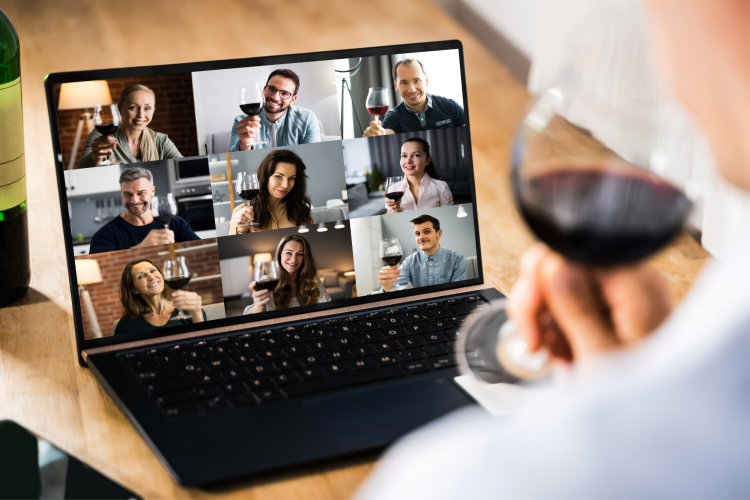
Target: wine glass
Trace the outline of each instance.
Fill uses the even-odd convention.
[[[386,113],[389,105],[389,100],[388,89],[384,87],[370,87],[366,101],[366,106],[369,113],[374,117],[374,121],[378,122],[380,117]]]
[[[93,120],[94,126],[98,132],[104,136],[114,136],[122,122],[121,116],[118,108],[116,104],[94,106]],[[120,164],[121,162],[114,158],[108,156],[98,165],[111,165]]]
[[[177,256],[173,259],[169,259],[164,262],[164,275],[165,283],[171,290],[180,290],[189,284],[191,277],[184,256]],[[178,314],[170,318],[170,321],[175,320],[183,320],[190,319],[190,315],[186,314],[181,310],[178,310]]]
[[[236,185],[236,193],[245,201],[248,208],[251,207],[251,203],[257,196],[259,192],[259,182],[256,173],[243,172],[239,172],[237,176]],[[250,222],[239,225],[243,227],[250,226],[252,231],[253,226],[258,226],[258,223],[254,222]]]
[[[532,105],[518,129],[512,146],[511,165],[512,187],[519,210],[527,224],[539,239],[568,260],[590,269],[635,263],[654,253],[679,233],[693,206],[692,202],[682,190],[655,173],[663,170],[666,153],[659,149],[658,115],[645,108],[618,106],[604,100],[587,79],[568,70],[555,85],[543,91]],[[481,379],[488,380],[488,371],[499,377],[500,369],[526,379],[541,377],[548,373],[550,356],[547,352],[531,353],[513,321],[507,321],[502,309],[484,312],[465,331],[465,349],[462,365]],[[540,314],[540,323],[554,321],[547,310]]]
[[[403,251],[397,237],[381,239],[380,246],[380,256],[387,266],[397,266],[403,256]],[[396,281],[392,286],[391,291],[397,291],[406,289],[406,286],[399,285]]]
[[[273,291],[277,286],[280,278],[278,263],[275,259],[267,262],[258,261],[254,262],[253,273],[253,280],[256,284],[255,286],[256,290],[269,290]]]
[[[264,85],[257,83],[246,83],[239,87],[239,106],[243,113],[248,116],[258,116],[263,110],[265,106]],[[262,141],[256,136],[255,141],[251,144],[253,145],[267,144],[267,141]]]
[[[404,178],[403,176],[394,176],[392,177],[388,177],[385,184],[386,197],[397,202],[399,202],[405,193]]]
[[[169,193],[163,196],[152,196],[151,209],[154,220],[163,225],[165,229],[168,229],[178,212],[178,208],[172,193]]]

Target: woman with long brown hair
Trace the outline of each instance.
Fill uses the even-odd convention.
[[[292,150],[272,150],[261,162],[256,172],[260,188],[258,195],[251,203],[250,207],[243,203],[234,209],[230,225],[229,234],[240,234],[250,231],[250,222],[255,222],[257,230],[277,229],[312,224],[311,201],[307,194],[305,164]]]
[[[123,307],[123,317],[119,320],[114,335],[146,331],[168,326],[175,326],[201,322],[206,320],[206,314],[202,309],[201,297],[196,293],[182,290],[174,291],[165,285],[165,280],[159,267],[148,259],[138,259],[127,264],[123,271],[120,286],[120,300]],[[192,319],[180,320],[171,320],[172,317],[177,315],[180,309],[188,313]]]
[[[153,118],[155,107],[155,94],[151,89],[144,85],[137,84],[126,87],[119,96],[118,107],[123,120],[114,136],[102,135],[96,130],[92,131],[87,138],[82,157],[78,163],[78,168],[84,168],[95,167],[110,155],[121,163],[132,163],[152,161],[182,157],[177,148],[167,135],[153,130],[148,127]]]
[[[331,300],[322,282],[317,276],[317,268],[309,242],[305,238],[293,233],[284,237],[278,244],[275,257],[279,265],[280,279],[279,284],[273,291],[267,290],[256,290],[254,281],[250,284],[253,300],[253,304],[247,307],[243,314],[248,314],[326,302]]]

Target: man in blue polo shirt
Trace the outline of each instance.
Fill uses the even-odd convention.
[[[96,232],[92,238],[90,248],[90,254],[101,253],[127,249],[133,247],[144,247],[200,239],[192,230],[187,222],[177,215],[167,228],[155,221],[151,209],[151,205],[155,190],[152,173],[147,169],[140,167],[133,167],[122,172],[119,181],[123,201],[126,211],[112,220]]]
[[[417,59],[407,58],[396,63],[393,67],[392,72],[395,88],[403,98],[403,102],[387,113],[382,123],[373,121],[363,134],[364,137],[442,128],[464,127],[465,122],[464,109],[453,99],[427,93],[428,79],[423,63]]]

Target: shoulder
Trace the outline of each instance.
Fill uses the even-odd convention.
[[[124,334],[131,333],[138,330],[138,321],[142,319],[142,316],[134,319],[130,319],[126,317],[121,317],[118,321],[117,325],[114,332],[114,335]]]
[[[161,146],[166,145],[172,143],[167,134],[151,130],[154,134],[154,139],[157,146]]]
[[[464,255],[454,250],[448,248],[442,247],[442,249],[446,251],[446,256],[450,259],[457,262],[465,261]]]
[[[453,107],[453,108],[457,107],[462,109],[461,105],[453,99],[433,94],[432,96],[433,102],[441,106],[448,107]]]
[[[125,226],[121,225],[125,223],[119,215],[116,216],[106,224],[98,230],[96,232],[93,237],[94,238],[100,237],[114,233],[120,232],[120,230]]]
[[[300,119],[308,121],[313,120],[317,120],[317,118],[313,111],[306,108],[294,105],[295,106],[290,106],[291,113],[295,119]]]
[[[408,255],[404,260],[402,264],[402,266],[409,266],[414,264],[414,262],[419,260],[419,256],[420,252],[415,252],[415,253]]]

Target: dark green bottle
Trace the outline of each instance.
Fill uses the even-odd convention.
[[[26,186],[20,68],[20,48],[17,33],[7,16],[0,9],[0,307],[12,303],[23,297],[28,289],[30,278],[30,272]]]

